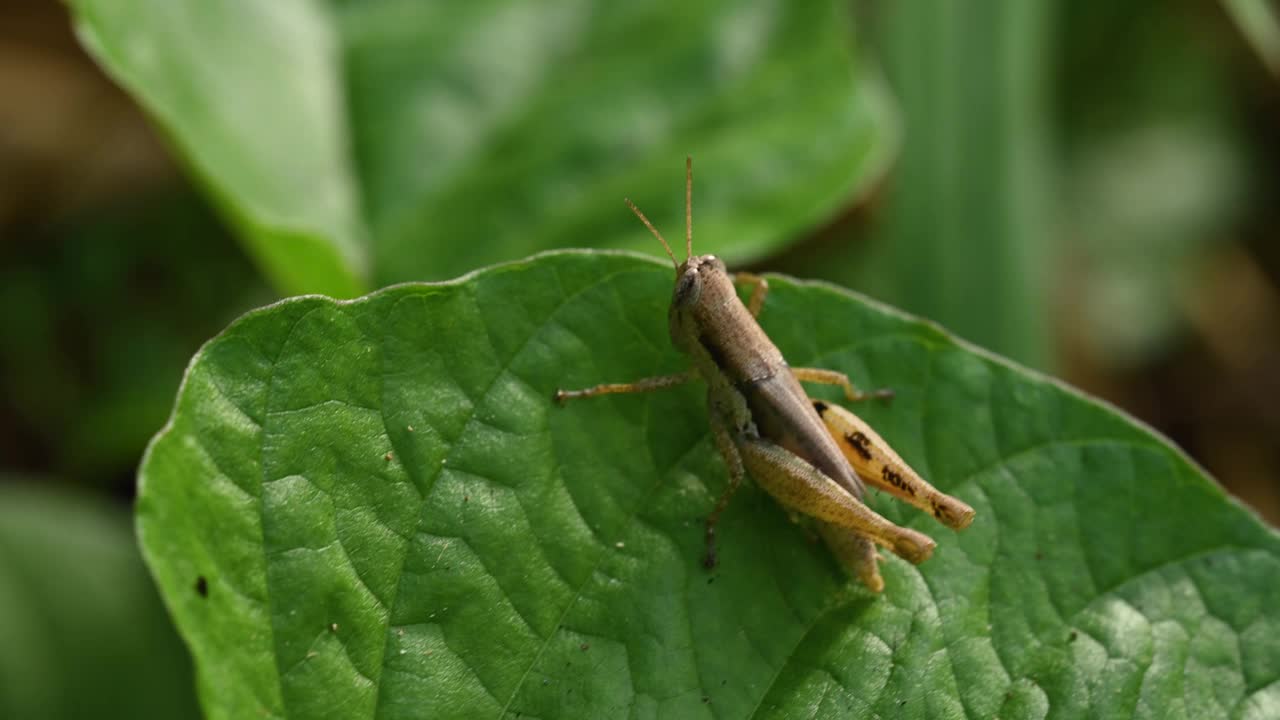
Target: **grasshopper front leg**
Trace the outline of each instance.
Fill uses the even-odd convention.
[[[670,375],[648,377],[628,383],[616,383],[602,384],[579,390],[568,390],[558,389],[553,396],[555,401],[561,405],[565,404],[568,400],[591,397],[599,395],[649,392],[679,385],[689,382],[697,378],[696,373],[691,370]]]

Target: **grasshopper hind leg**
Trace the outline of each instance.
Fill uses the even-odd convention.
[[[760,438],[743,438],[738,446],[744,465],[758,484],[787,508],[852,531],[887,548],[914,565],[929,559],[936,545],[933,540],[918,531],[898,526],[876,513],[808,462],[776,444]]]
[[[956,530],[964,529],[971,523],[975,515],[974,509],[961,500],[937,490],[910,467],[879,435],[871,426],[846,409],[815,400],[814,406],[832,438],[848,462],[863,481],[888,493],[932,515],[941,523]]]

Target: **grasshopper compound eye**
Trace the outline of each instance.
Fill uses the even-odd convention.
[[[696,304],[701,294],[702,282],[696,270],[686,270],[677,280],[672,303],[679,306],[690,306]]]

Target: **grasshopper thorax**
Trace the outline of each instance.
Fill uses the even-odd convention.
[[[670,334],[673,344],[682,352],[696,356],[700,354],[695,348],[704,347],[726,313],[732,313],[740,303],[734,283],[723,261],[714,255],[690,256],[678,268],[668,316]]]

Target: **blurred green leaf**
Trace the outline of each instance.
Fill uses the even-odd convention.
[[[833,249],[835,256],[787,266],[791,271],[836,281],[938,322],[965,338],[1026,364],[1044,368],[1051,354],[1048,315],[1048,263],[1053,234],[1050,210],[1049,68],[1053,7],[1051,0],[996,3],[875,3],[874,21],[865,27],[900,105],[904,125],[901,158],[887,187],[884,208],[866,242]]]
[[[1273,0],[1223,0],[1224,5],[1264,63],[1272,73],[1280,77],[1280,19],[1277,15]]]
[[[631,195],[668,234],[678,238],[683,214],[681,171],[685,154],[694,155],[707,184],[699,186],[700,248],[738,262],[760,257],[828,218],[883,171],[894,145],[894,131],[880,86],[859,76],[849,50],[850,30],[843,4],[711,1],[687,4],[595,4],[578,0],[538,3],[497,0],[469,3],[307,1],[73,0],[78,30],[90,52],[151,112],[238,226],[260,264],[284,293],[319,292],[340,296],[398,281],[448,277],[480,265],[566,244],[637,248],[657,254],[659,247],[621,207],[622,196]]]
[[[1250,183],[1247,138],[1242,132],[1239,102],[1231,91],[1235,73],[1216,37],[1206,34],[1198,3],[1141,0],[1125,9],[1095,4],[1072,4],[1063,15],[1064,36],[1090,39],[1086,44],[1069,43],[1063,50],[1062,94],[1065,106],[1062,196],[1072,222],[1062,275],[1070,291],[1065,308],[1078,319],[1078,345],[1101,367],[1131,368],[1161,357],[1185,330],[1188,300],[1201,285],[1206,257],[1231,238],[1242,216]],[[1100,48],[1125,47],[1125,62],[1118,63]]]
[[[6,251],[0,266],[0,306],[20,311],[0,314],[0,455],[27,465],[55,468],[61,478],[101,487],[103,483],[131,476],[144,446],[166,416],[186,362],[201,343],[237,315],[272,298],[205,204],[187,191],[150,193],[118,207],[80,213],[29,235]]]
[[[126,513],[101,499],[66,494],[31,484],[15,484],[13,477],[0,477],[0,717],[57,720],[61,718],[114,718],[171,720],[198,717],[190,659],[179,641],[141,563]]]
[[[1203,262],[1209,248],[1223,240],[1242,203],[1243,167],[1228,134],[1196,123],[1170,118],[1167,125],[1132,129],[1094,138],[1075,155],[1065,188],[1077,220],[1073,239],[1079,277],[1071,301],[1083,321],[1086,348],[1107,367],[1132,367],[1159,356],[1184,327],[1190,293],[1202,280]]]
[[[1270,717],[1280,705],[1279,539],[1162,439],[1106,406],[955,340],[938,329],[828,286],[775,279],[761,322],[793,363],[842,369],[864,385],[896,388],[894,404],[859,408],[922,474],[977,508],[975,524],[958,535],[895,503],[872,499],[878,511],[939,538],[936,556],[917,569],[891,557],[885,564],[886,592],[874,598],[851,586],[822,547],[810,543],[776,504],[750,486],[739,493],[721,524],[722,564],[713,575],[701,570],[702,519],[727,482],[708,436],[702,390],[695,387],[554,406],[553,390],[674,371],[686,365],[667,340],[670,266],[620,253],[552,253],[437,285],[404,285],[346,303],[316,297],[287,300],[241,318],[194,358],[170,423],[154,441],[140,471],[139,528],[146,558],[198,661],[208,717],[989,717]]]

